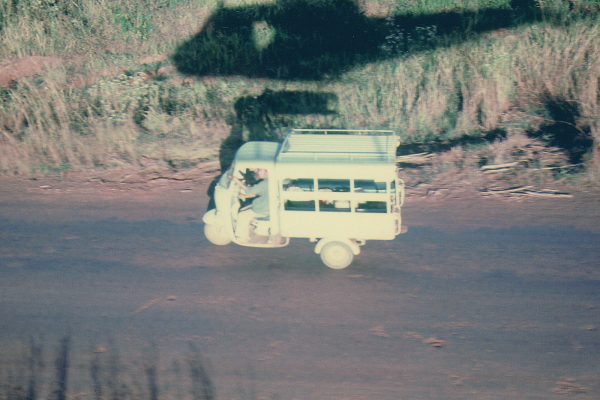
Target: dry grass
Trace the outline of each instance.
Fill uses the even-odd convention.
[[[195,2],[184,0],[140,0],[123,4],[107,1],[56,2],[29,0],[30,8],[1,4],[0,59],[17,60],[30,56],[51,56],[63,63],[32,77],[22,77],[9,87],[0,88],[0,174],[32,175],[140,164],[140,160],[149,158],[178,169],[218,157],[219,145],[242,122],[234,109],[237,101],[270,91],[308,91],[334,94],[338,100],[334,114],[261,115],[266,129],[281,130],[295,126],[324,126],[385,128],[399,131],[405,143],[455,139],[464,135],[479,136],[496,129],[502,129],[515,139],[487,148],[489,162],[509,158],[505,150],[546,119],[543,101],[548,98],[563,99],[577,105],[577,123],[598,141],[600,61],[600,24],[596,16],[567,23],[541,23],[483,35],[455,44],[446,44],[433,50],[405,54],[353,68],[336,80],[317,82],[272,81],[235,77],[188,78],[177,73],[168,58],[179,44],[201,30],[217,5],[216,1]],[[410,10],[402,3],[391,0],[363,0],[358,2],[366,15],[379,18],[400,12],[427,13],[442,9],[471,10],[507,6],[507,1],[475,1],[446,4],[415,2]],[[598,179],[600,160],[595,148],[588,169],[590,179]],[[225,6],[241,6],[266,2],[231,0]],[[562,9],[564,1],[544,2],[547,8]],[[460,158],[467,149],[457,149],[448,155],[449,159]],[[464,167],[475,163],[462,161]]]

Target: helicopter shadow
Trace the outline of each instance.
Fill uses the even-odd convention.
[[[542,15],[535,0],[512,0],[508,8],[492,8],[476,11],[452,11],[420,15],[404,14],[382,18],[366,16],[355,0],[279,0],[276,4],[246,6],[231,8],[220,5],[209,19],[200,32],[179,46],[172,58],[179,72],[193,76],[244,76],[248,77],[290,80],[320,80],[335,79],[348,70],[373,62],[410,55],[475,39],[479,36],[488,32],[530,24],[545,18],[551,20],[547,14]]]

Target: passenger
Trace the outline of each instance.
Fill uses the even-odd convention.
[[[236,230],[236,235],[239,240],[245,242],[250,241],[250,227],[253,221],[258,218],[267,217],[269,213],[268,173],[266,169],[260,168],[255,170],[256,177],[259,179],[259,182],[252,186],[248,186],[236,178],[236,182],[241,186],[242,190],[240,197],[244,199],[254,198],[250,206],[242,211],[238,214]]]

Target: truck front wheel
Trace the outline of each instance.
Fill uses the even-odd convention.
[[[335,269],[343,269],[347,267],[352,263],[354,256],[350,248],[346,244],[339,242],[330,242],[321,249],[320,256],[323,263],[330,268]]]
[[[228,245],[232,240],[230,236],[225,228],[225,226],[217,224],[204,224],[204,233],[207,240],[216,245]]]

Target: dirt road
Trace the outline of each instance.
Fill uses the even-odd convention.
[[[583,192],[570,199],[513,202],[479,198],[465,202],[451,196],[438,199],[409,198],[404,215],[410,231],[393,242],[370,242],[348,270],[332,271],[323,266],[307,241],[297,240],[285,249],[269,250],[210,246],[201,234],[201,216],[207,201],[204,187],[185,183],[157,188],[99,187],[8,181],[0,187],[0,399],[15,394],[30,398],[115,399],[119,398],[180,399],[592,399],[600,398],[600,225],[598,195]]]

